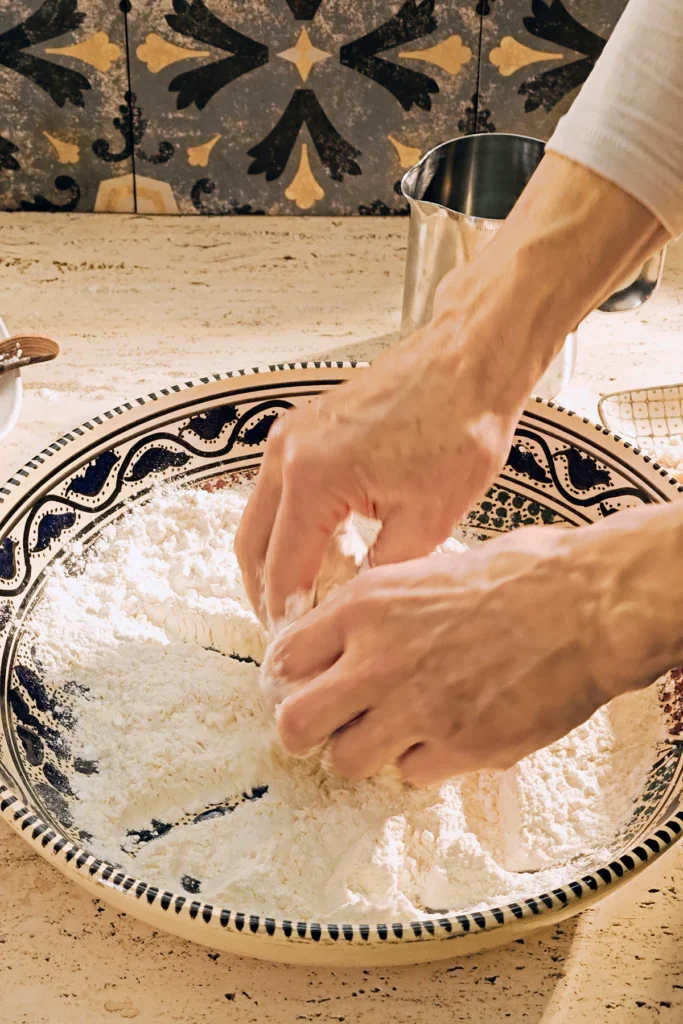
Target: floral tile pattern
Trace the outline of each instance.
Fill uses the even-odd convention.
[[[482,27],[477,130],[516,133],[547,140],[561,116],[567,112],[580,87],[588,77],[610,34],[626,6],[626,0],[523,0],[481,0]]]
[[[127,73],[125,15],[116,3],[105,0],[0,0],[0,208],[6,210],[86,210],[101,209],[134,210],[132,166],[128,134]]]
[[[350,214],[403,212],[404,205],[395,188],[403,172],[429,146],[457,134],[476,85],[480,17],[472,0],[261,0],[132,0],[129,27],[132,90],[149,124],[150,156],[136,158],[136,171],[151,193],[154,180],[171,184],[170,208],[185,213],[220,212]]]
[[[398,184],[403,173],[428,149],[454,136],[476,132],[507,131],[547,138],[589,74],[627,0],[369,0],[0,0],[0,209],[210,214],[255,214],[399,215],[407,212]]]

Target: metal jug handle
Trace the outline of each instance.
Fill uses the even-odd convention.
[[[666,247],[646,261],[635,281],[611,295],[599,308],[602,312],[618,312],[632,310],[639,307],[650,298],[660,284],[664,266],[666,251]]]

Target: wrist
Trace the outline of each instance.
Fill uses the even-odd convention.
[[[668,235],[655,216],[631,196],[593,172],[554,153],[547,154],[517,204],[490,243],[471,263],[446,275],[438,289],[434,305],[434,322],[459,327],[462,338],[455,338],[456,347],[475,345],[480,359],[488,359],[526,399],[569,335],[586,315],[637,271],[645,260],[665,244]]]
[[[585,167],[555,153],[548,153],[488,250],[488,256],[503,260],[518,257],[518,267],[512,270],[513,277],[528,277],[527,266],[533,273],[533,294],[529,296],[533,316],[550,336],[569,333],[613,292],[636,274],[646,260],[667,243],[668,234],[655,215],[622,189]]]
[[[683,504],[676,502],[667,505],[623,512],[598,525],[567,532],[566,553],[567,574],[579,609],[585,661],[591,668],[596,684],[606,700],[626,691],[649,685],[669,669],[683,661]]]
[[[503,337],[497,322],[497,312],[492,310],[480,290],[482,280],[476,281],[460,279],[457,284],[464,301],[444,308],[413,340],[421,350],[421,358],[427,374],[433,380],[439,378],[447,384],[451,402],[464,412],[469,408],[474,417],[491,416],[515,426],[536,380],[529,381],[528,364],[520,356],[511,337]]]

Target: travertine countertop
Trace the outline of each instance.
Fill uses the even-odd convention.
[[[25,373],[25,398],[20,423],[0,451],[0,474],[4,477],[54,437],[93,414],[167,383],[246,365],[312,357],[369,357],[397,335],[406,226],[403,220],[198,219],[0,214],[2,294],[0,312],[10,330],[50,332],[63,346],[60,360]],[[196,1024],[237,1019],[247,1022],[369,1022],[381,1017],[398,1022],[495,1022],[560,1024],[683,1021],[683,852],[671,856],[593,910],[555,929],[499,950],[448,963],[390,970],[312,970],[237,960],[156,932],[88,897],[41,860],[0,823],[0,1021],[4,1024],[109,1024],[134,1018],[142,1024]],[[565,403],[593,416],[598,393],[618,388],[683,381],[683,250],[672,251],[661,293],[637,314],[591,317],[583,328],[578,375],[564,396]]]

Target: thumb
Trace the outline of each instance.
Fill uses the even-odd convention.
[[[382,520],[383,525],[378,537],[368,555],[370,566],[376,566],[390,564],[423,557],[429,554],[450,535],[452,525],[450,521],[445,522],[442,516],[435,516],[433,511],[425,512],[424,508],[402,506],[384,516]]]

